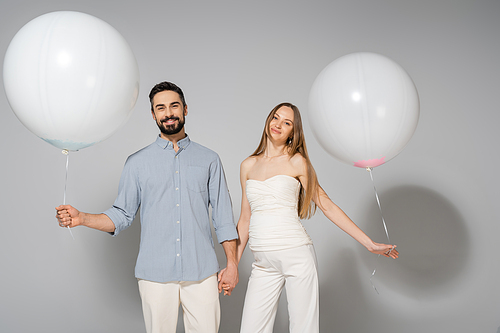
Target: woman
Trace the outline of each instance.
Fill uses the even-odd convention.
[[[286,288],[290,323],[290,332],[319,332],[318,282],[315,253],[312,242],[298,218],[309,218],[314,214],[317,207],[334,223],[373,253],[396,259],[399,254],[393,245],[375,243],[355,225],[343,211],[333,203],[319,185],[315,172],[310,162],[306,147],[300,114],[297,107],[289,103],[281,103],[274,108],[268,116],[259,146],[253,154],[242,162],[240,170],[242,193],[241,213],[237,227],[239,238],[237,250],[237,257],[239,262],[248,241],[255,258],[245,299],[240,333],[272,332],[279,298],[284,284]]]

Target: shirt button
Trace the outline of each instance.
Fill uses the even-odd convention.
[[[179,188],[176,188],[176,190],[179,190]]]
[[[178,258],[180,255],[181,254],[177,254]]]
[[[178,243],[180,240],[181,239],[177,239]]]
[[[179,204],[175,205],[178,206],[179,206]]]
[[[177,221],[177,224],[181,223],[179,222],[181,221]]]
[[[179,156],[175,156],[176,160],[178,157]]]
[[[177,174],[180,172],[176,171],[176,175]]]

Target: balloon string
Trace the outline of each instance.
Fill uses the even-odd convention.
[[[65,182],[63,200],[63,205],[66,205],[66,201],[67,183],[68,178],[69,162],[69,151],[65,149],[61,152],[66,155],[66,169]],[[68,226],[67,225],[68,231],[69,229],[70,234],[74,241],[74,237],[73,235],[70,227]]]
[[[369,172],[370,176],[373,186],[378,206],[382,220],[386,235],[389,244],[391,244],[387,227],[382,211],[380,202],[376,187],[373,178],[372,172],[372,168],[368,167],[365,169]],[[379,293],[375,285],[372,280],[375,275],[377,268],[377,264],[379,256],[380,258],[380,253],[377,257],[375,264],[375,267],[371,275],[370,280],[371,284],[375,291],[376,291],[378,295]]]

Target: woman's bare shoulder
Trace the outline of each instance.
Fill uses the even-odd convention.
[[[302,168],[307,166],[307,162],[305,158],[299,153],[297,153],[290,158],[290,163],[295,167],[297,167]]]
[[[258,159],[258,157],[254,156],[250,156],[243,160],[240,166],[240,172],[245,174],[249,172],[250,169],[254,166]]]
[[[299,153],[296,153],[295,155],[290,158],[290,164],[292,167],[297,177],[301,177],[302,176],[307,175],[307,162],[305,158]]]
[[[244,167],[250,167],[254,165],[257,161],[258,157],[256,156],[250,156],[241,162],[241,166]]]

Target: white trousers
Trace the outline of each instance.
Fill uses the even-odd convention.
[[[272,333],[280,295],[284,285],[286,289],[290,322],[290,333],[319,333],[319,291],[316,258],[313,245],[305,245],[295,248],[286,250],[261,252],[257,251],[253,252],[255,259],[249,281],[244,304],[240,333]]]
[[[219,328],[220,318],[220,308],[217,277],[217,273],[201,281],[187,281],[159,283],[140,279],[138,281],[140,295],[141,295],[144,319],[147,333],[175,333],[176,331],[179,305],[182,304],[185,332],[194,333],[217,333]]]

